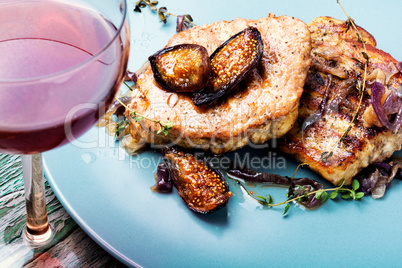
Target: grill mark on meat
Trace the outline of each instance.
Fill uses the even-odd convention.
[[[356,41],[356,33],[352,28],[345,34],[346,22],[327,17],[318,17],[309,24],[309,28],[312,34],[312,53],[313,62],[306,81],[299,111],[300,116],[298,122],[280,142],[280,148],[283,152],[293,155],[298,161],[311,163],[310,168],[335,185],[339,185],[345,180],[346,185],[350,184],[354,176],[371,163],[381,161],[391,156],[395,150],[401,150],[402,136],[402,129],[395,133],[383,128],[372,126],[368,128],[364,127],[362,114],[369,106],[371,101],[368,91],[364,93],[364,97],[355,123],[346,137],[336,146],[339,139],[348,127],[349,123],[357,109],[360,97],[359,93],[355,86],[358,81],[362,82],[364,69],[353,58],[366,62],[361,53],[363,49],[362,44]],[[359,28],[367,47],[367,53],[370,59],[368,71],[369,75],[376,68],[384,69],[391,63],[398,62],[387,53],[375,48],[376,43],[374,38],[364,28]],[[327,75],[333,75],[333,85],[327,103],[327,108],[323,116],[313,125],[305,131],[301,133],[300,126],[307,117],[317,111],[324,94],[325,86],[323,82]],[[325,53],[321,55],[316,51],[323,51],[328,46],[336,46],[336,57],[329,59]],[[387,86],[402,85],[402,73],[391,76]],[[332,150],[334,148],[333,155],[323,162],[315,163],[323,153]],[[370,81],[367,82],[367,91],[371,88]],[[344,95],[341,101],[340,91]]]

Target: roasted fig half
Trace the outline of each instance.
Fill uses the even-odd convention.
[[[149,59],[154,76],[154,78],[159,85],[167,90],[175,92],[194,92],[203,88],[207,84],[211,69],[209,56],[207,50],[202,46],[194,44],[182,44],[171,47],[168,47],[157,52],[149,57]]]
[[[205,214],[215,211],[225,206],[232,195],[227,184],[219,170],[215,169],[210,165],[196,159],[196,157],[192,154],[184,152],[176,148],[165,148],[161,151],[163,152],[165,161],[168,165],[172,181],[180,196],[185,202],[190,209],[198,213]]]
[[[193,99],[194,104],[198,106],[211,103],[229,92],[245,78],[256,65],[262,57],[264,48],[260,33],[256,27],[249,27],[233,36],[216,49],[210,57],[211,61],[211,73],[206,87],[194,94]]]

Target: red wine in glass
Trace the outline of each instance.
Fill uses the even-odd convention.
[[[123,78],[127,65],[129,50],[129,31],[126,21],[126,0],[9,0],[0,3],[0,153],[22,154],[25,192],[27,211],[27,226],[24,233],[24,238],[30,245],[39,246],[48,243],[52,236],[52,231],[48,222],[44,197],[42,162],[40,153],[62,145],[78,137],[95,124],[115,95]]]
[[[100,109],[109,104],[119,86],[127,58],[123,54],[127,52],[121,49],[123,40],[113,42],[103,51],[99,51],[111,42],[117,31],[116,26],[96,11],[65,1],[44,1],[28,2],[19,4],[2,4],[0,10],[0,84],[0,151],[10,153],[26,154],[46,151],[66,143],[70,139],[81,135],[99,119]]]

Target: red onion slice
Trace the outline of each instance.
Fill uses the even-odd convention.
[[[391,181],[395,178],[400,178],[401,166],[398,161],[394,161],[397,163],[389,162],[391,163],[381,162],[374,162],[360,173],[357,177],[360,183],[360,187],[359,190],[363,192],[367,195],[371,193],[372,197],[376,199],[380,198],[384,195],[385,191],[390,185]]]
[[[156,180],[156,184],[152,187],[151,188],[153,191],[163,193],[168,193],[172,192],[172,187],[173,185],[172,180],[170,177],[169,168],[168,163],[164,162],[160,162],[157,168],[157,172],[155,175]]]
[[[391,92],[387,97],[383,105],[386,114],[394,114],[398,112],[402,104],[402,99],[398,97],[395,91],[391,91]]]
[[[372,105],[377,116],[380,122],[388,129],[392,131],[396,131],[400,128],[402,121],[402,105],[399,105],[399,108],[395,118],[393,122],[391,123],[388,117],[387,111],[381,103],[381,101],[382,97],[385,92],[385,88],[384,85],[378,82],[373,82],[371,90],[371,97]],[[386,104],[387,106],[390,104]]]
[[[126,74],[125,81],[131,81],[135,83],[137,82],[137,74],[134,72],[132,72],[128,70],[127,69]]]
[[[178,33],[182,31],[183,31],[184,27],[184,17],[183,15],[179,15],[178,17],[177,15],[176,28],[176,32]]]
[[[398,62],[397,61],[396,67],[398,70],[398,71],[402,73],[402,61]]]
[[[186,20],[186,16],[191,22],[192,20],[190,16],[191,15],[186,14],[184,15],[179,15],[177,16],[176,25],[176,32],[178,33],[182,31],[184,31],[192,27],[191,23]]]

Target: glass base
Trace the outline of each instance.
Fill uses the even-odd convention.
[[[38,235],[34,235],[30,233],[27,227],[26,225],[23,232],[23,240],[30,246],[34,248],[38,248],[48,244],[53,240],[54,234],[53,228],[49,223],[49,227],[48,229],[45,233]]]

